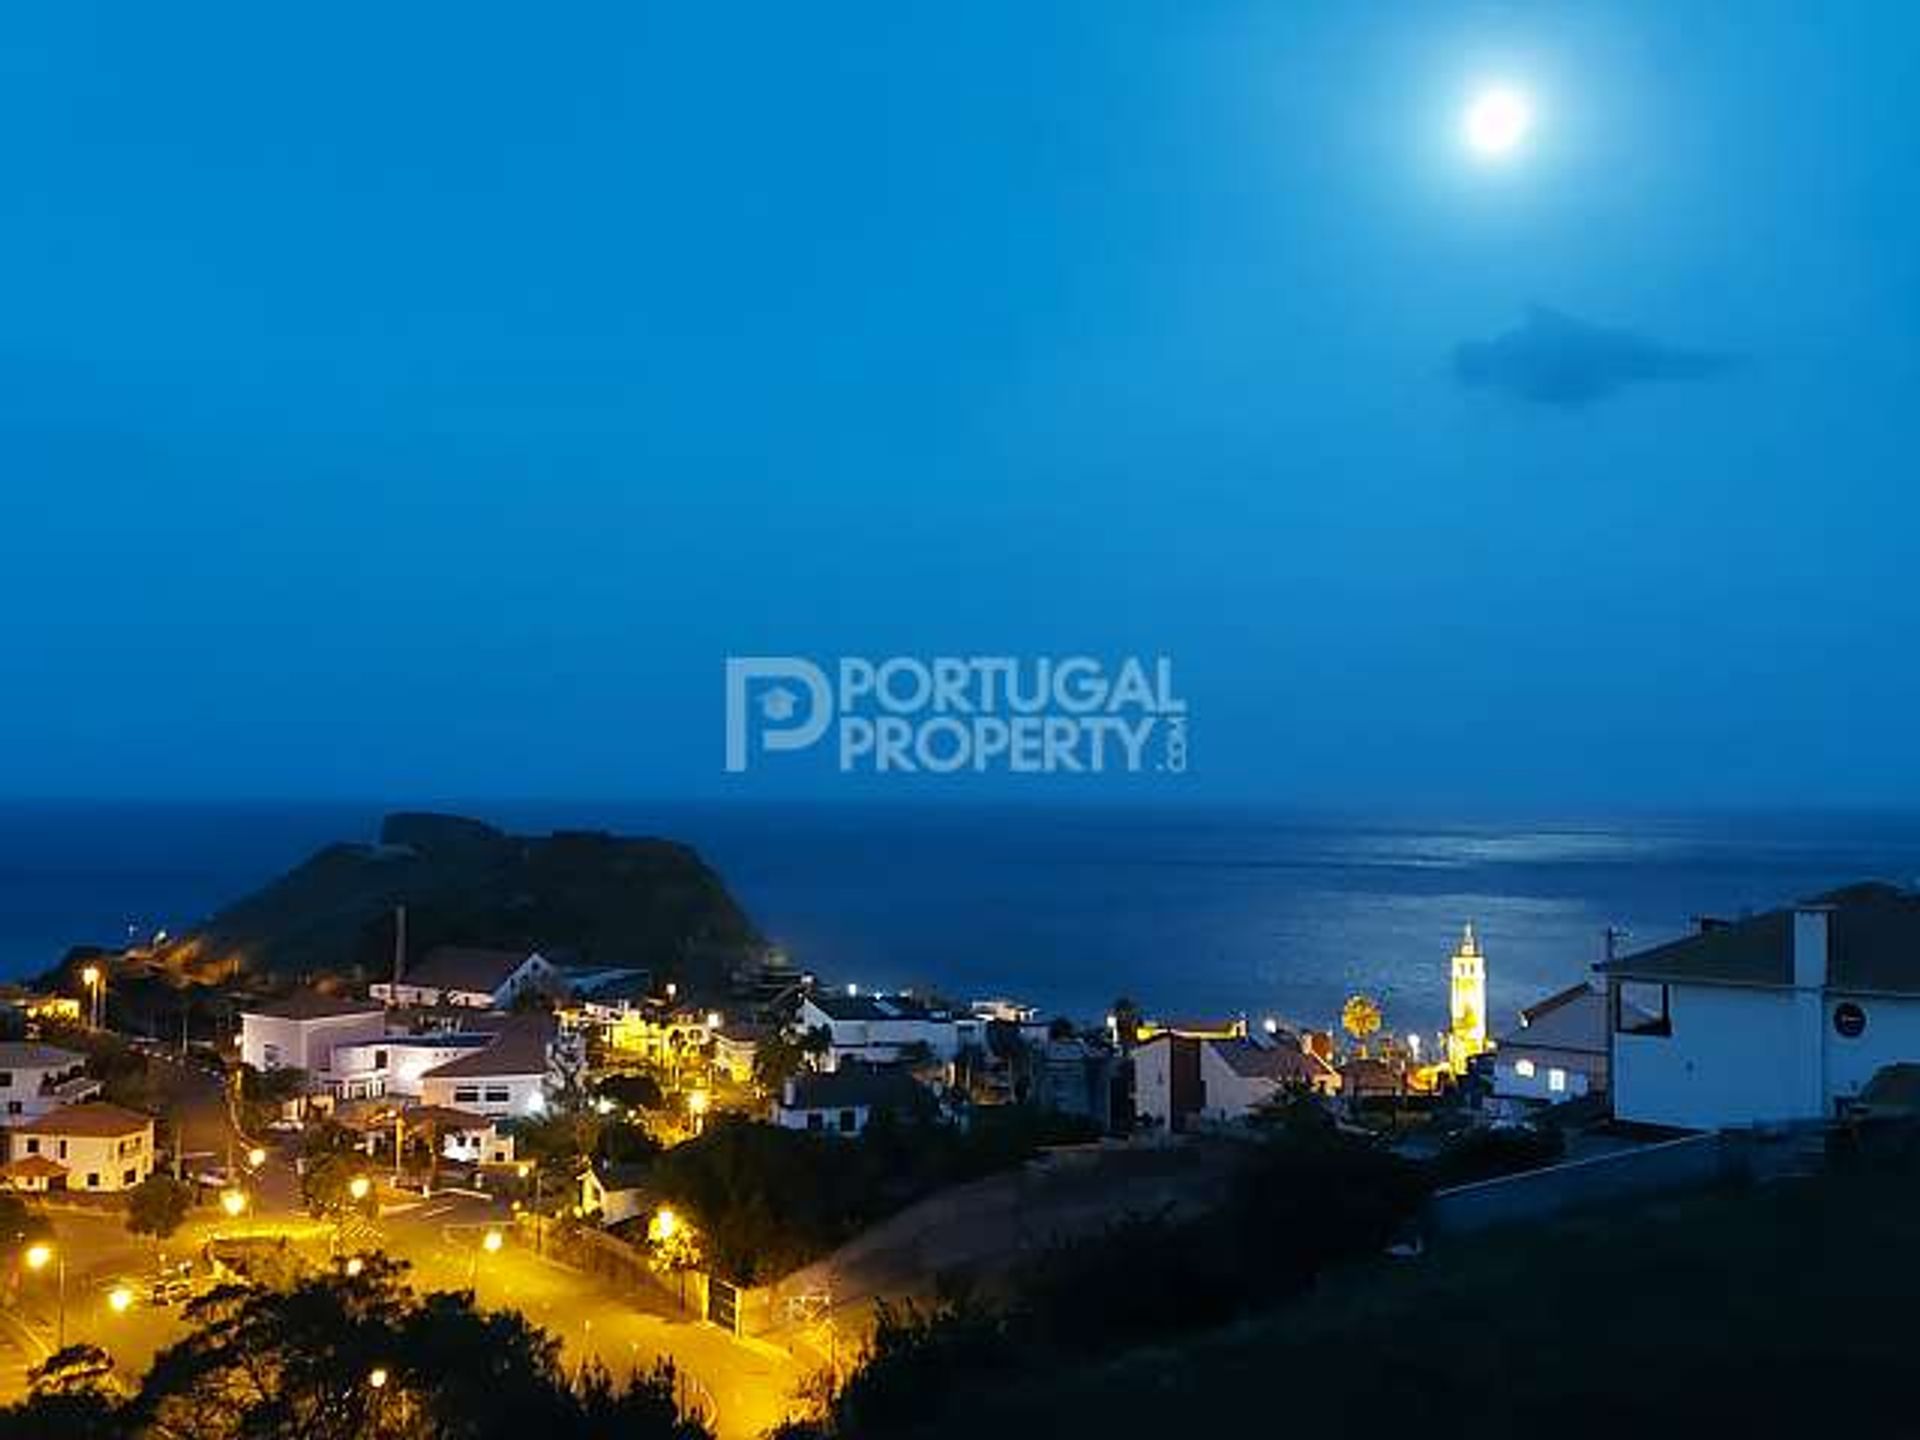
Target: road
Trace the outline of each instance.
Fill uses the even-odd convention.
[[[448,1191],[426,1199],[382,1187],[380,1221],[356,1226],[350,1248],[380,1251],[409,1263],[412,1283],[420,1291],[472,1289],[484,1308],[514,1309],[561,1340],[569,1371],[591,1356],[617,1379],[670,1358],[684,1378],[683,1395],[709,1412],[725,1440],[756,1436],[788,1416],[803,1373],[784,1350],[734,1337],[678,1315],[671,1301],[651,1287],[625,1289],[538,1256],[518,1240],[506,1205],[474,1194]],[[66,1260],[65,1336],[69,1343],[94,1342],[113,1355],[121,1384],[136,1385],[158,1351],[186,1333],[179,1309],[150,1303],[153,1245],[127,1233],[120,1213],[49,1209],[57,1253]],[[245,1182],[253,1204],[237,1221],[206,1205],[164,1247],[175,1258],[197,1255],[208,1239],[221,1235],[284,1235],[309,1261],[326,1264],[336,1232],[299,1211],[292,1141],[267,1140],[268,1161]],[[27,1369],[53,1351],[60,1328],[58,1269],[18,1274],[0,1312],[0,1402],[24,1395]],[[183,1067],[170,1067],[187,1151],[213,1152],[224,1162],[229,1130],[217,1083]],[[126,1312],[114,1313],[105,1298],[117,1282],[127,1282],[138,1298]],[[478,1243],[489,1228],[501,1232],[502,1249],[488,1253]]]

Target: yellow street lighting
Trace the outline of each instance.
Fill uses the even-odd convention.
[[[499,1252],[505,1242],[502,1233],[496,1229],[490,1229],[485,1232],[482,1241],[482,1248],[489,1254]]]
[[[679,1218],[672,1209],[663,1206],[655,1215],[650,1226],[651,1238],[663,1241],[671,1240],[679,1228]]]
[[[382,1389],[388,1382],[389,1376],[388,1371],[383,1367],[376,1366],[369,1372],[368,1381],[369,1386],[376,1390]]]
[[[361,1274],[364,1269],[364,1262],[362,1257],[356,1255],[349,1258],[345,1264],[345,1274],[349,1277],[356,1277]]]
[[[247,1156],[247,1162],[250,1167],[257,1169],[267,1161],[267,1151],[262,1147],[257,1146],[250,1149]]]
[[[710,1011],[706,1017],[707,1027],[711,1030],[719,1030],[723,1024],[723,1017],[719,1011]]]
[[[222,1193],[220,1201],[222,1208],[229,1217],[238,1218],[246,1209],[249,1202],[245,1192],[237,1188],[230,1188]]]
[[[36,1271],[43,1269],[54,1258],[54,1251],[48,1243],[36,1242],[26,1250],[25,1259],[29,1268]]]
[[[362,1175],[353,1177],[349,1182],[348,1189],[350,1197],[356,1202],[365,1200],[371,1190],[371,1183],[368,1177]]]
[[[133,1294],[128,1288],[121,1286],[113,1289],[107,1296],[107,1302],[110,1309],[117,1314],[124,1314],[131,1306],[133,1302]]]
[[[97,985],[99,981],[101,973],[97,966],[89,965],[83,969],[81,978],[86,985],[90,987]]]

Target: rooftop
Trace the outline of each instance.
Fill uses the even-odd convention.
[[[0,1042],[0,1070],[60,1070],[83,1064],[86,1057],[78,1053],[36,1042]]]
[[[150,1117],[107,1102],[91,1102],[58,1109],[36,1120],[14,1127],[14,1133],[21,1134],[113,1138],[146,1131],[154,1124]]]
[[[1268,1078],[1278,1081],[1311,1080],[1335,1073],[1326,1062],[1298,1047],[1282,1044],[1264,1045],[1245,1039],[1209,1041],[1214,1051],[1234,1074],[1246,1078]]]
[[[942,1018],[940,1013],[909,997],[880,995],[850,995],[827,992],[816,992],[807,997],[808,1001],[832,1020],[849,1022],[903,1019],[909,1020]]]
[[[552,1023],[544,1016],[520,1016],[502,1028],[490,1044],[425,1071],[423,1075],[438,1079],[457,1078],[485,1078],[546,1075],[549,1064],[548,1048],[552,1037]]]
[[[384,1013],[384,1007],[378,1002],[350,997],[326,995],[313,990],[296,992],[282,999],[252,1004],[243,1007],[241,1014],[299,1021],[305,1021]]]
[[[402,973],[400,984],[432,990],[449,990],[491,994],[500,989],[535,952],[528,951],[440,946]]]
[[[832,1072],[805,1073],[790,1080],[781,1107],[790,1110],[812,1110],[872,1108],[906,1111],[920,1107],[929,1098],[921,1086],[904,1070],[887,1067],[872,1067],[847,1064]]]
[[[1828,986],[1836,989],[1899,994],[1920,994],[1920,895],[1883,882],[1865,882],[1814,896],[1804,904],[1829,909]],[[1697,934],[1597,965],[1598,972],[1617,978],[1781,987],[1792,985],[1793,906],[1737,920],[1705,922]]]

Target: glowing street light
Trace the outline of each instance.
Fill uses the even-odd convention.
[[[89,1029],[96,1029],[100,1028],[104,972],[98,965],[89,964],[81,971],[81,978],[88,991],[88,1015]]]
[[[220,1200],[222,1208],[229,1217],[238,1218],[248,1207],[248,1198],[245,1192],[237,1188],[229,1188],[222,1193]]]
[[[711,1030],[719,1030],[723,1024],[723,1015],[717,1011],[709,1011],[706,1017],[707,1027]]]
[[[346,1262],[344,1268],[345,1274],[350,1278],[359,1276],[364,1271],[364,1259],[357,1255],[349,1258]]]
[[[356,1202],[365,1201],[371,1190],[371,1182],[369,1178],[363,1175],[356,1175],[349,1181],[348,1190],[351,1199]]]
[[[267,1152],[263,1147],[255,1146],[248,1151],[247,1162],[251,1168],[257,1169],[267,1161]]]
[[[113,1289],[107,1296],[107,1303],[111,1311],[117,1314],[124,1314],[129,1310],[133,1302],[133,1294],[128,1288],[121,1286]]]
[[[64,1253],[56,1251],[49,1242],[35,1242],[26,1250],[24,1258],[29,1269],[36,1272],[43,1270],[49,1263],[57,1264],[58,1288],[57,1349],[65,1349],[66,1279],[66,1265]]]
[[[663,1206],[653,1218],[649,1228],[650,1238],[662,1241],[670,1241],[679,1230],[679,1218],[673,1210]]]
[[[389,1379],[389,1373],[385,1367],[376,1366],[368,1373],[368,1385],[375,1390],[379,1390],[385,1387]]]
[[[482,1239],[482,1248],[489,1254],[499,1253],[504,1243],[504,1237],[498,1229],[488,1229]]]

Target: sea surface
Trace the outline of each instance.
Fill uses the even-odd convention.
[[[474,802],[448,807],[511,828],[597,827],[687,840],[717,868],[763,932],[824,978],[881,989],[928,984],[959,1000],[1007,995],[1083,1019],[1097,1019],[1123,994],[1157,1016],[1276,1015],[1298,1024],[1331,1025],[1345,996],[1365,991],[1383,1002],[1389,1028],[1433,1030],[1445,1022],[1447,961],[1463,924],[1474,923],[1487,958],[1496,1032],[1520,1005],[1580,979],[1601,953],[1605,926],[1626,929],[1628,950],[1683,934],[1699,915],[1734,916],[1863,877],[1913,883],[1920,875],[1920,815],[1813,814],[1529,820],[1336,817],[1246,810],[709,804],[603,805]],[[383,804],[206,805],[0,804],[0,974],[36,974],[76,943],[117,944],[162,928],[178,931],[332,840],[373,838]]]

